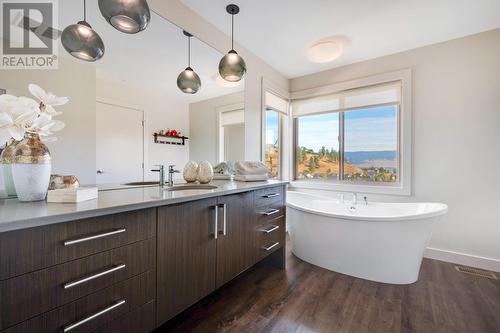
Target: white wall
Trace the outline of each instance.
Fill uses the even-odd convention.
[[[195,103],[189,104],[190,139],[190,159],[197,161],[208,161],[214,165],[217,164],[218,148],[218,113],[217,108],[234,104],[245,102],[244,92],[240,92],[218,97]],[[241,149],[246,149],[243,145]]]
[[[437,201],[449,204],[449,212],[435,230],[427,255],[436,258],[500,271],[500,178],[497,171],[500,161],[500,29],[479,34],[343,67],[291,80],[291,91],[297,91],[411,67],[413,76],[413,193],[411,197],[391,197],[368,195],[369,200],[414,201]],[[326,191],[321,194],[337,195]]]
[[[259,133],[261,129],[262,101],[262,79],[263,77],[285,91],[289,91],[289,80],[252,53],[236,43],[235,48],[244,59],[247,65],[247,74],[245,78],[245,156],[247,160],[261,160],[261,137]],[[188,31],[201,40],[207,43],[219,51],[224,54],[228,52],[230,47],[230,37],[205,20],[200,16],[177,0],[150,0],[148,3],[153,10],[164,18]],[[228,25],[231,19],[228,15]]]
[[[95,112],[95,85],[96,73],[93,65],[67,57],[59,57],[59,69],[55,70],[0,70],[0,87],[7,89],[8,93],[18,96],[25,96],[32,97],[27,88],[29,83],[37,84],[46,90],[54,93],[59,96],[67,96],[70,100],[68,104],[57,108],[64,114],[56,118],[65,122],[66,127],[55,135],[59,140],[48,144],[52,159],[52,174],[76,175],[82,184],[95,184],[96,164],[95,147],[96,143]]]
[[[180,130],[182,134],[189,137],[189,122],[188,103],[177,100],[160,91],[147,91],[137,87],[128,85],[113,81],[114,82],[97,79],[96,90],[97,99],[119,105],[130,107],[144,111],[145,121],[145,180],[158,180],[158,173],[150,172],[154,165],[176,165],[177,169],[182,169],[189,159],[189,154],[190,140],[187,140],[186,146],[176,145],[155,144],[153,140],[153,133],[157,132],[162,129],[173,129]],[[180,174],[176,174],[176,178],[181,178]]]

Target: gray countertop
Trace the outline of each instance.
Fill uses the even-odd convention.
[[[263,182],[249,182],[213,181],[211,185],[216,185],[218,189],[210,190],[166,191],[157,186],[147,187],[138,187],[99,191],[99,198],[74,204],[70,203],[48,203],[44,201],[40,202],[24,203],[20,202],[16,199],[0,199],[0,233],[33,227],[92,217],[100,216],[122,212],[166,205],[212,197],[243,192],[263,188],[287,184],[287,182],[270,180]]]

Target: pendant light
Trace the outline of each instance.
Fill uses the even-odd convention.
[[[84,20],[69,26],[64,29],[61,35],[61,42],[66,51],[74,57],[85,61],[94,62],[103,57],[105,50],[104,43],[100,37],[92,28],[86,20],[86,0],[83,0]]]
[[[99,7],[102,15],[114,28],[122,32],[130,34],[135,34],[146,29],[151,19],[151,15],[149,7],[146,0],[99,0]]]
[[[236,4],[231,4],[226,7],[226,11],[231,15],[232,24],[231,25],[232,29],[231,36],[231,50],[221,60],[219,64],[219,72],[222,78],[227,81],[232,82],[237,82],[242,79],[246,72],[246,65],[243,59],[237,53],[234,49],[234,15],[239,14],[239,8]]]
[[[201,81],[199,77],[190,66],[190,55],[191,49],[190,45],[192,35],[188,31],[183,31],[184,35],[188,37],[188,67],[184,71],[180,73],[177,79],[177,85],[182,92],[189,94],[195,94],[201,87]]]

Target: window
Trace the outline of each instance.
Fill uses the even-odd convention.
[[[400,153],[399,142],[401,87],[401,81],[349,90],[333,94],[297,100],[292,102],[292,110],[294,118],[295,144],[295,180],[348,184],[383,185],[395,186],[400,184]]]
[[[243,104],[235,104],[219,108],[219,126],[218,149],[218,162],[229,161],[239,161],[244,160],[244,150],[245,130],[244,113]]]
[[[275,178],[279,176],[280,164],[280,113],[271,109],[266,109],[265,114],[265,146],[264,150],[265,154],[264,158],[265,164],[269,171],[269,175],[271,178]]]
[[[270,92],[266,91],[264,95],[263,135],[263,159],[271,178],[281,178],[283,155],[282,149],[283,135],[283,120],[287,117],[289,105],[286,100]]]

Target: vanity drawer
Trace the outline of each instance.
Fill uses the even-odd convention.
[[[68,222],[6,233],[0,235],[0,279],[5,279],[47,267],[111,249],[156,236],[156,209],[148,209]]]
[[[260,254],[261,258],[264,257],[285,245],[286,235],[286,221],[285,217],[279,217],[281,218],[274,219],[263,225],[260,225],[257,230],[260,234]]]
[[[89,332],[94,331],[100,327],[124,314],[128,313],[155,299],[155,269],[137,276],[90,295],[22,323],[18,325],[5,330],[4,333],[19,333],[38,332],[42,333],[81,332]]]
[[[155,315],[155,301],[151,301],[137,309],[118,318],[104,325],[97,330],[96,330],[91,333],[147,333],[151,332],[156,328]]]
[[[0,308],[0,328],[9,327],[35,316],[114,284],[155,268],[156,248],[155,238],[150,239],[91,256],[20,276],[0,282],[0,297],[1,301]]]
[[[255,208],[256,220],[256,225],[261,225],[267,223],[272,220],[276,219],[285,215],[286,212],[285,207],[281,202],[277,202],[272,204]]]
[[[267,206],[277,204],[284,204],[284,186],[276,186],[278,187],[273,187],[255,191],[255,207]]]

